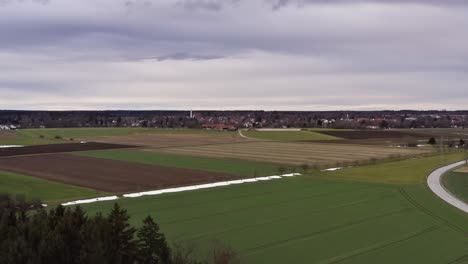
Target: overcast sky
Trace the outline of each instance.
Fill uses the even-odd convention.
[[[0,0],[0,109],[35,109],[39,110],[86,109],[201,109],[328,110],[423,109],[468,109],[468,1],[462,0],[103,0]]]

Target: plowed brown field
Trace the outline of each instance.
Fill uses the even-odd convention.
[[[159,188],[209,182],[237,178],[238,176],[227,174],[197,171],[191,170],[127,162],[76,156],[67,154],[53,154],[49,155],[44,155],[12,157],[0,158],[0,170],[10,171],[74,185],[86,187],[102,191],[115,192],[124,192],[150,190]]]
[[[58,153],[78,151],[100,150],[109,149],[113,149],[130,148],[135,146],[100,143],[96,143],[90,142],[88,143],[82,143],[60,144],[42,145],[30,146],[14,148],[8,148],[0,149],[0,157],[14,156],[29,155],[41,154]]]

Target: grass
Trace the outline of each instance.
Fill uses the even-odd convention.
[[[110,136],[128,136],[142,134],[205,134],[213,136],[224,136],[233,135],[237,136],[237,133],[231,132],[225,132],[221,133],[216,131],[210,131],[198,129],[166,129],[144,128],[116,128],[113,127],[109,128],[59,128],[55,129],[51,128],[43,129],[24,129],[6,132],[4,131],[0,131],[0,145],[38,145],[64,143],[71,143],[70,138],[76,141],[82,139],[87,140],[91,140],[95,137]]]
[[[442,181],[445,188],[446,188],[453,194],[467,203],[468,203],[468,173],[456,172],[449,172],[443,176]]]
[[[335,137],[315,132],[311,131],[242,131],[243,134],[249,138],[253,138],[266,140],[289,141],[305,141],[326,140],[336,140],[341,138]]]
[[[0,171],[0,193],[7,193],[13,195],[19,195],[23,196],[27,199],[39,199],[44,202],[50,204],[57,204],[61,202],[69,201],[89,197],[94,197],[104,195],[104,193],[98,193],[93,190],[59,183],[28,176],[4,171]]]
[[[54,138],[55,136],[59,136],[65,138],[77,138],[75,139],[84,138],[102,136],[123,136],[140,134],[155,133],[201,133],[206,132],[202,130],[190,129],[166,129],[144,128],[116,128],[112,127],[108,128],[106,127],[104,128],[63,128],[51,129],[53,128],[45,129],[31,129],[19,130],[22,134],[28,135],[32,137],[38,137],[40,134],[47,138]]]
[[[158,222],[170,241],[197,245],[196,251],[199,256],[205,256],[214,241],[220,240],[234,247],[246,263],[430,263],[446,263],[467,261],[468,225],[468,216],[446,204],[435,196],[422,184],[418,184],[425,174],[439,166],[439,159],[431,157],[390,163],[364,167],[354,173],[356,181],[343,181],[341,176],[332,173],[325,179],[312,175],[266,182],[261,182],[181,193],[119,200],[120,204],[128,209],[133,224],[138,225],[147,214],[151,214]],[[109,211],[113,202],[83,205],[90,214]],[[385,184],[389,182],[394,183],[393,177],[388,178],[391,173],[399,173],[403,184]],[[458,158],[455,154],[444,159],[443,164]],[[404,172],[410,168],[412,173]],[[362,174],[367,177],[358,178]]]
[[[386,162],[381,164],[352,167],[346,168],[342,170],[330,172],[322,172],[321,175],[325,177],[371,182],[376,182],[396,184],[404,184],[425,183],[426,178],[434,168],[450,163],[462,160],[464,157],[464,153],[451,153],[451,154],[431,156],[432,157],[426,157],[414,158],[401,161]]]
[[[225,173],[251,177],[258,176],[272,175],[278,173],[278,166],[273,164],[254,162],[235,160],[218,159],[198,157],[184,156],[179,155],[150,152],[145,152],[134,150],[105,150],[103,151],[91,151],[75,153],[76,155],[117,160],[135,162],[156,165],[189,169],[205,171]]]
[[[63,143],[66,141],[62,140],[59,140],[51,138],[40,138],[39,135],[34,135],[29,133],[25,133],[24,130],[19,130],[15,131],[10,131],[6,132],[4,131],[0,131],[0,145],[21,145],[25,146],[34,145],[55,144],[59,143]],[[6,133],[9,135],[5,137]],[[2,134],[4,135],[3,137]]]

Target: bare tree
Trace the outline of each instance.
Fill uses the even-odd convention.
[[[286,170],[286,168],[282,166],[280,167],[278,167],[278,173],[281,175],[285,174]]]
[[[304,174],[305,173],[309,173],[307,172],[311,169],[310,168],[309,164],[305,163],[302,163],[304,164],[300,164],[302,165],[300,166]]]
[[[212,252],[212,263],[215,264],[232,264],[241,263],[237,253],[229,246],[221,242],[215,242]]]

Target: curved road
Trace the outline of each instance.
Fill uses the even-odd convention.
[[[455,168],[463,165],[466,161],[461,161],[456,163],[437,169],[430,174],[427,179],[427,183],[429,187],[435,194],[448,203],[467,213],[468,213],[468,204],[461,200],[456,197],[444,188],[441,182],[443,174]]]

